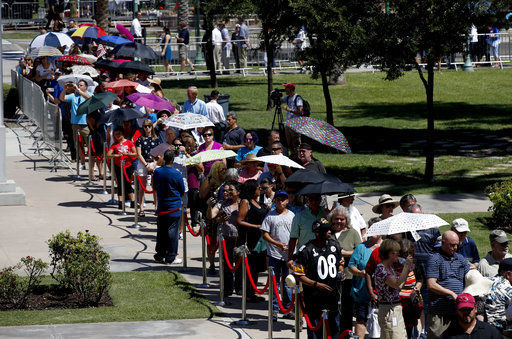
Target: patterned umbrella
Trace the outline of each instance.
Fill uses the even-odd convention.
[[[281,154],[277,154],[279,155],[271,155],[258,157],[253,160],[263,162],[267,163],[284,166],[292,167],[302,169],[304,169],[304,167],[285,156]]]
[[[81,53],[83,54],[79,54],[79,56],[84,58],[90,62],[91,64],[97,61],[99,59],[95,56],[90,54]]]
[[[87,38],[96,39],[105,35],[107,35],[105,31],[101,28],[97,26],[95,26],[81,25],[71,36],[72,38],[75,37],[83,39]]]
[[[74,43],[72,39],[65,33],[53,32],[49,32],[51,33],[42,34],[35,37],[30,44],[28,48],[37,48],[45,46],[56,47],[60,47],[65,46],[70,47]]]
[[[333,126],[324,121],[308,117],[299,116],[288,120],[283,124],[286,126],[301,134],[309,137],[323,144],[347,153],[351,153],[351,150],[347,140],[343,134]]]
[[[47,56],[62,56],[62,53],[57,49],[53,47],[47,46],[42,46],[44,47],[36,48],[34,49],[29,52],[29,56],[33,58],[35,58]]]
[[[236,156],[237,154],[230,150],[209,150],[207,151],[201,152],[185,160],[185,165],[192,165],[212,161],[219,160],[227,158]]]
[[[91,63],[85,58],[78,55],[64,55],[60,57],[55,61],[62,62],[66,62],[71,64],[80,65],[91,65]]]
[[[214,126],[214,125],[208,118],[204,116],[199,114],[189,113],[181,113],[172,115],[169,119],[165,121],[165,124],[171,127],[175,127],[176,128],[185,130],[190,129],[201,127]]]
[[[146,107],[157,110],[168,110],[172,113],[175,109],[170,102],[154,94],[150,93],[134,93],[127,96],[126,98],[138,105]]]
[[[383,235],[387,235],[400,233],[410,231],[412,232],[447,225],[448,223],[436,215],[432,214],[410,213],[400,213],[384,220],[373,224],[366,233],[365,236]]]
[[[87,73],[92,77],[97,77],[99,74],[97,70],[91,66],[83,65],[76,65],[72,66],[72,73],[75,74],[79,74],[83,75],[83,74]]]
[[[121,35],[132,42],[134,41],[134,38],[130,31],[125,27],[121,24],[117,24],[116,27],[116,28]]]

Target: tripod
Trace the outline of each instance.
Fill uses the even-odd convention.
[[[284,132],[283,115],[281,107],[281,103],[279,102],[274,101],[275,111],[274,109],[274,114],[273,118],[272,125],[271,129],[274,130],[275,123],[277,118],[278,127],[279,133],[283,136],[284,136]]]

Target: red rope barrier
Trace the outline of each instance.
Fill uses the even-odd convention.
[[[309,317],[304,310],[304,308],[301,301],[299,299],[299,305],[304,316],[305,317],[308,328],[312,331],[316,331],[320,329],[321,326],[323,321],[322,321],[323,319],[316,324],[316,326],[313,326],[310,321]]]
[[[187,223],[187,227],[189,231],[192,236],[197,237],[202,233],[199,231],[196,233],[194,233],[193,228],[188,224]],[[201,228],[200,229],[201,231]]]
[[[90,147],[91,151],[86,154],[88,155],[86,156],[88,156],[90,152],[92,152],[92,156],[93,154],[94,156],[99,162],[100,160],[101,162],[103,154],[101,157],[96,155],[95,156],[96,152],[96,151],[93,144],[92,137],[90,140]]]
[[[139,175],[136,175],[136,176],[141,187],[144,191],[145,192],[149,194],[153,194],[155,191],[153,190],[151,191],[146,188],[143,184],[141,180]]]
[[[225,243],[225,240],[222,240],[222,244],[225,261],[228,267],[231,271],[236,271],[240,265],[242,261],[242,256],[240,256],[237,262],[234,267],[233,267],[229,261]]]
[[[286,310],[284,307],[282,304],[282,303],[279,292],[277,288],[277,284],[275,275],[273,273],[272,277],[273,281],[273,285],[274,291],[278,304],[279,307],[282,313],[285,314],[289,313],[293,308],[295,300],[295,296],[293,293],[292,298],[290,305]]]
[[[270,278],[271,277],[267,277],[267,281],[266,284],[262,290],[259,290],[255,284],[253,278],[251,274],[249,265],[248,261],[247,256],[243,256],[245,261],[247,274],[249,278],[249,280],[252,286],[256,293],[260,294],[260,295],[265,293],[269,286]]]
[[[126,169],[128,166],[124,166],[123,169],[124,174],[125,178],[126,179],[128,183],[132,183],[134,180],[133,175],[130,181],[130,179],[129,179],[127,174]]]

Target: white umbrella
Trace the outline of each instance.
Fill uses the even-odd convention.
[[[199,114],[189,113],[183,113],[179,114],[174,114],[166,121],[164,123],[169,126],[184,130],[202,127],[214,126],[214,124],[205,116]]]
[[[191,165],[212,161],[219,160],[227,158],[236,156],[237,154],[234,152],[230,150],[210,150],[202,152],[201,152],[185,160],[185,165]]]
[[[89,54],[79,54],[78,56],[82,57],[86,59],[91,63],[93,63],[97,61],[99,59],[93,55]]]
[[[432,214],[410,213],[404,213],[404,212],[388,218],[384,220],[373,224],[365,234],[366,236],[383,235],[387,235],[401,233],[409,231],[418,231],[450,224],[436,215]]]
[[[56,32],[51,32],[36,36],[32,41],[29,46],[30,49],[44,47],[42,46],[59,47],[66,46],[67,48],[71,47],[74,43],[70,36],[64,33]]]
[[[43,46],[44,47],[36,48],[34,49],[29,52],[29,56],[33,58],[35,58],[47,56],[62,56],[62,53],[57,49],[55,47]]]
[[[271,155],[258,157],[254,159],[253,160],[262,162],[284,166],[297,168],[302,169],[304,169],[304,167],[285,156],[281,154],[276,154],[278,155]]]
[[[78,84],[79,81],[84,80],[86,81],[88,86],[92,86],[94,83],[93,79],[90,77],[85,75],[75,74],[68,74],[70,75],[66,75],[59,77],[58,81],[59,85],[64,86],[66,83],[71,82]]]
[[[75,74],[84,75],[82,74],[88,73],[91,77],[95,77],[99,75],[98,71],[94,68],[92,66],[84,65],[74,65],[70,68],[72,68],[72,73]]]

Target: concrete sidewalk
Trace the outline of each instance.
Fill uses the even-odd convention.
[[[29,255],[49,261],[46,242],[52,235],[68,229],[73,233],[87,230],[101,237],[103,246],[111,254],[111,271],[126,271],[161,268],[161,264],[154,263],[153,259],[156,230],[156,219],[152,214],[152,202],[148,200],[146,217],[139,223],[145,227],[138,229],[127,228],[133,221],[133,209],[128,209],[128,216],[119,216],[117,208],[106,204],[111,195],[98,195],[101,186],[85,187],[86,178],[74,180],[70,171],[51,172],[47,159],[34,153],[29,135],[24,129],[8,129],[7,146],[7,176],[26,191],[27,206],[0,207],[0,240],[0,268],[14,264],[22,257]],[[206,335],[213,338],[267,338],[267,303],[248,304],[247,314],[253,324],[243,329],[231,326],[230,322],[241,319],[240,296],[229,297],[226,307],[218,308],[225,313],[225,318],[144,322],[9,327],[0,327],[0,337],[60,337],[64,338],[85,337],[189,337],[193,338]],[[460,194],[456,195],[421,195],[417,197],[426,212],[469,212],[486,211],[491,204],[483,194]],[[188,269],[175,265],[168,266],[170,270],[177,270],[192,284],[197,285],[202,282],[201,269],[201,240],[187,233]],[[379,194],[361,194],[355,204],[367,220],[373,215],[370,206],[377,202]],[[293,338],[293,321],[281,319],[274,325],[274,338]],[[218,300],[218,277],[208,277],[210,288],[199,289],[212,303]],[[266,283],[266,274],[260,277],[260,288]],[[180,240],[180,257],[184,251]],[[302,331],[301,338],[306,336],[306,332]]]

